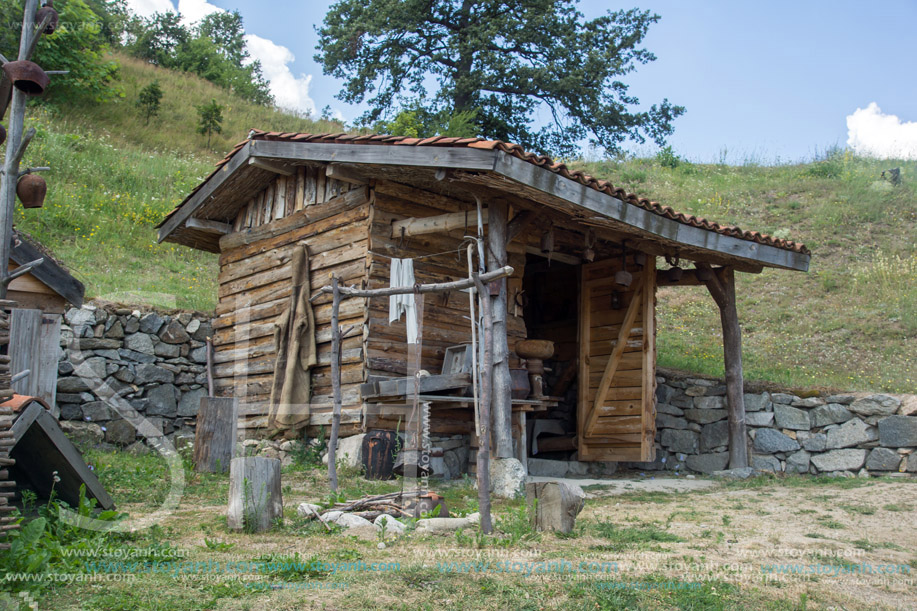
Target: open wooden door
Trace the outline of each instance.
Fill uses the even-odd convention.
[[[655,457],[654,441],[655,433],[655,257],[647,256],[645,265],[641,270],[629,256],[627,268],[633,275],[633,282],[626,289],[615,283],[615,273],[623,267],[620,258],[582,265],[579,334],[579,391],[577,421],[579,461],[653,461]]]

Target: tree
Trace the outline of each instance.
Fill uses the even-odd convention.
[[[154,81],[140,91],[136,104],[145,117],[145,124],[148,124],[151,117],[158,115],[161,101],[163,93],[158,81]]]
[[[206,134],[208,138],[206,147],[210,148],[211,137],[212,133],[221,133],[223,117],[222,115],[223,107],[217,103],[213,98],[209,104],[200,105],[196,107],[199,117],[199,124],[197,130],[199,134]]]
[[[123,95],[122,89],[115,84],[119,71],[119,64],[108,56],[108,44],[103,34],[100,19],[83,0],[57,1],[55,8],[59,13],[59,25],[52,35],[42,36],[38,43],[33,60],[47,70],[61,70],[70,72],[52,76],[47,96],[52,100],[73,100],[77,98],[101,100]],[[5,24],[0,29],[0,50],[8,59],[18,56],[18,38],[21,30],[10,25],[22,21],[23,7],[21,0],[4,0],[0,5],[0,23]]]
[[[621,78],[656,57],[638,46],[658,16],[638,9],[612,12],[588,21],[575,7],[577,0],[516,0],[512,1],[434,0],[342,0],[331,6],[320,29],[317,59],[325,73],[346,80],[339,98],[349,103],[367,102],[370,107],[359,123],[372,125],[395,111],[420,103],[431,115],[452,116],[475,110],[475,123],[481,136],[516,142],[535,151],[565,155],[574,154],[584,139],[610,153],[618,151],[626,139],[642,142],[648,137],[661,145],[673,130],[671,122],[685,111],[665,100],[642,111]],[[435,79],[439,91],[427,98],[427,85]],[[538,125],[538,116],[550,117],[545,125]]]

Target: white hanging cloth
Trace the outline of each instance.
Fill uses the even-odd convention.
[[[402,314],[406,314],[407,343],[417,343],[418,333],[418,324],[414,293],[390,295],[389,322],[394,322],[400,319]],[[392,258],[391,263],[390,287],[398,287],[413,286],[415,282],[413,264],[413,259],[402,259]]]

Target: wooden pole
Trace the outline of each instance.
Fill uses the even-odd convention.
[[[341,337],[339,325],[339,314],[341,295],[338,278],[332,275],[332,296],[331,326],[332,342],[331,369],[333,401],[332,425],[329,443],[328,462],[329,481],[332,492],[337,492],[338,486],[336,468],[336,454],[340,425],[342,405],[341,378],[340,366],[341,354]]]
[[[741,335],[736,305],[735,276],[733,267],[726,267],[718,270],[706,282],[709,292],[719,307],[723,332],[724,359],[728,406],[729,450],[729,465],[731,469],[748,467],[748,460],[744,395],[744,382],[742,358]],[[698,268],[710,267],[699,263]]]
[[[480,417],[481,431],[478,441],[477,466],[477,475],[479,503],[479,510],[481,517],[481,529],[486,534],[490,534],[493,529],[491,517],[490,488],[490,438],[492,375],[492,357],[493,337],[491,303],[489,294],[479,276],[475,273],[474,278],[479,297],[482,314],[482,326],[483,362],[481,368],[480,399]]]
[[[432,293],[461,290],[474,286],[474,281],[470,277],[460,280],[442,283],[419,284],[414,286],[390,287],[375,289],[359,289],[352,287],[345,287],[339,286],[338,290],[342,298],[355,297],[369,298],[412,293]],[[480,280],[485,283],[514,274],[514,269],[509,265],[495,270],[480,274]],[[333,293],[333,286],[324,286],[309,301],[313,300],[319,295]]]
[[[492,336],[492,411],[495,458],[514,458],[512,432],[512,386],[508,357],[509,353],[506,324],[507,310],[507,294],[505,278],[498,281],[499,290],[491,296]],[[508,216],[508,211],[506,202],[495,201],[489,205],[487,268],[491,271],[499,269],[506,265],[507,259],[506,245]]]
[[[7,292],[8,262],[10,257],[12,228],[16,199],[16,189],[19,173],[19,163],[25,148],[21,146],[23,139],[25,108],[27,95],[17,88],[13,86],[7,140],[6,154],[0,178],[0,299],[5,299]],[[27,0],[25,4],[19,50],[19,60],[28,59],[29,51],[32,47],[32,39],[41,33],[34,31],[34,19],[38,6],[38,0]]]

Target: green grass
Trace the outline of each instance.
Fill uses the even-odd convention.
[[[660,548],[656,543],[673,542],[684,542],[683,538],[667,531],[655,524],[642,524],[635,526],[623,526],[608,522],[600,522],[593,525],[593,531],[597,536],[607,539],[612,543],[592,547],[597,551],[605,551],[618,552],[630,549],[648,550]]]

